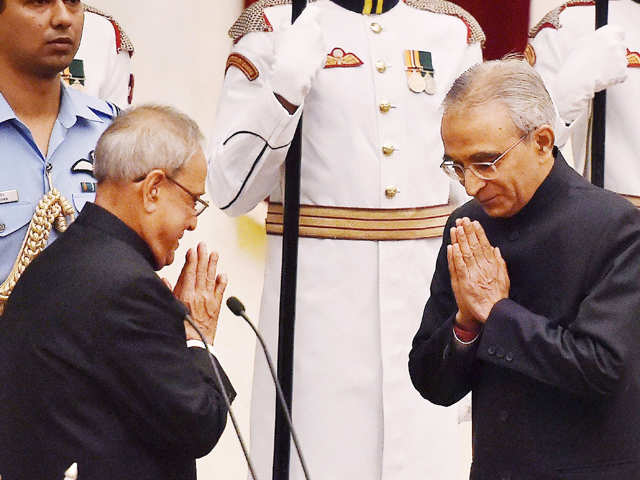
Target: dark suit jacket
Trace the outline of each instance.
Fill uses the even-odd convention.
[[[154,272],[152,252],[140,237],[112,214],[93,204],[87,204],[78,218],[63,235],[31,264],[18,283],[0,320],[0,474],[4,480],[61,480],[67,467],[77,461],[81,480],[195,479],[195,458],[203,456],[213,448],[225,427],[227,411],[204,348],[186,348],[183,320],[186,310]],[[235,395],[225,376],[228,392]]]
[[[640,215],[630,203],[615,194],[593,187],[576,174],[559,155],[551,172],[524,209],[510,219],[489,218],[474,200],[454,212],[448,223],[465,216],[481,222],[491,243],[499,247],[506,261],[511,282],[510,298],[499,301],[493,308],[479,339],[472,346],[463,349],[452,337],[453,318],[457,309],[451,290],[445,248],[450,241],[447,227],[420,329],[414,339],[409,364],[412,381],[423,397],[437,404],[452,405],[472,389],[473,459],[471,479],[552,479],[627,480],[640,479]]]

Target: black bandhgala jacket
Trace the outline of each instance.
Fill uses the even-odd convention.
[[[10,298],[0,322],[0,474],[4,480],[62,480],[65,470],[77,461],[80,480],[191,480],[196,478],[195,459],[209,453],[225,428],[227,410],[220,391],[216,385],[206,349],[186,347],[183,321],[186,310],[154,272],[151,250],[138,235],[112,214],[89,202],[76,221],[27,268]],[[235,393],[223,372],[225,386],[233,398]]]
[[[449,218],[425,310],[410,353],[409,368],[414,387],[428,400],[439,405],[452,405],[472,390],[473,452],[471,479],[545,480],[550,479],[628,480],[640,478],[640,213],[622,197],[593,186],[573,171],[557,151],[554,166],[529,203],[512,218],[489,218],[475,200],[463,205]],[[499,247],[506,262],[511,283],[509,297],[495,304],[478,340],[469,347],[462,347],[452,337],[453,320],[457,309],[451,288],[445,248],[450,242],[449,229],[460,216],[480,221],[492,245]]]

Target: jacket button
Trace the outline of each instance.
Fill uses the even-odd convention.
[[[400,191],[397,187],[393,186],[385,189],[385,194],[387,198],[391,199],[395,197]]]
[[[498,347],[496,351],[496,357],[501,359],[504,358],[505,354],[504,350],[502,348]]]
[[[514,231],[510,233],[508,238],[509,238],[510,241],[515,241],[519,239],[519,233],[518,231]]]
[[[388,113],[392,107],[390,103],[386,102],[379,104],[379,108],[380,112],[384,113]]]
[[[4,232],[6,228],[6,225],[1,223],[0,224],[0,233]]]
[[[386,71],[387,67],[386,63],[384,61],[380,60],[378,61],[377,61],[375,65],[376,69],[379,73],[383,73]]]
[[[396,149],[393,145],[387,144],[389,145],[385,145],[382,147],[382,151],[385,156],[391,156],[396,150]]]
[[[508,352],[505,357],[505,360],[508,362],[512,362],[514,358],[513,354],[512,352]]]
[[[495,355],[496,351],[495,347],[491,346],[489,346],[487,350],[488,354],[492,356]]]
[[[371,31],[377,34],[381,33],[381,32],[383,29],[381,25],[376,22],[374,22],[370,24],[370,27]]]
[[[505,422],[507,421],[509,417],[509,413],[505,410],[501,410],[499,414],[499,418],[501,422]]]

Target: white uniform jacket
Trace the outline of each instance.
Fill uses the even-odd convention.
[[[605,188],[624,194],[640,196],[640,136],[637,131],[640,118],[640,4],[631,0],[609,0],[609,24],[621,26],[625,31],[627,47],[628,79],[623,83],[607,88],[607,101],[605,163]],[[595,1],[572,1],[564,4],[547,14],[530,33],[529,60],[534,62],[534,67],[543,77],[561,112],[564,99],[554,96],[553,87],[556,75],[574,49],[583,42],[584,37],[594,31],[595,19]],[[590,169],[590,133],[589,128],[591,112],[589,107],[572,124],[570,128],[575,167],[580,172],[588,176]],[[585,64],[575,71],[576,77],[594,65]]]
[[[209,176],[211,194],[216,204],[232,215],[243,214],[267,197],[277,203],[283,199],[284,160],[300,115],[304,111],[302,150],[301,201],[303,205],[381,209],[395,209],[447,204],[451,193],[448,179],[439,169],[443,152],[440,135],[441,101],[454,79],[470,66],[481,61],[482,30],[472,17],[452,3],[436,1],[402,1],[384,14],[368,16],[354,13],[328,1],[311,2],[307,7],[321,9],[320,24],[329,50],[327,63],[333,65],[339,57],[348,63],[320,70],[302,107],[292,116],[279,103],[270,84],[270,70],[273,60],[273,32],[290,23],[291,8],[285,0],[266,0],[249,7],[230,32],[238,39],[229,62],[245,59],[251,63],[228,68],[218,111]],[[408,352],[425,303],[441,239],[383,241],[301,238],[299,248],[295,343],[293,416],[311,473],[316,478],[377,480],[454,479],[467,467],[458,464],[456,411],[431,405],[414,392],[407,371]],[[256,352],[251,425],[252,450],[260,477],[271,476],[275,393],[261,352]],[[281,236],[268,235],[268,251],[261,311],[260,326],[273,352],[277,349],[281,256]],[[431,52],[436,94],[416,93],[409,90],[404,57],[405,50]],[[292,461],[292,479],[303,478],[297,459]]]
[[[88,94],[116,104],[119,108],[125,108],[131,104],[133,93],[132,57],[134,50],[133,45],[126,34],[112,17],[90,6],[85,6],[84,25],[82,39],[78,50],[71,65],[63,74],[63,78],[67,84]]]

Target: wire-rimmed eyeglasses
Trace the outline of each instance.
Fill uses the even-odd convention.
[[[446,158],[443,161],[440,166],[444,172],[451,178],[458,181],[463,185],[465,184],[465,171],[468,169],[477,177],[483,180],[493,180],[498,176],[498,172],[496,164],[501,160],[512,150],[524,140],[529,135],[529,131],[523,135],[514,143],[506,149],[506,150],[493,160],[489,162],[478,162],[470,163],[467,167]]]
[[[193,200],[193,208],[196,216],[198,216],[204,212],[209,206],[209,203],[198,195],[193,193],[188,189],[182,185],[180,183],[170,176],[165,174],[165,177],[170,181],[176,185],[189,195]]]
[[[181,189],[191,197],[193,201],[193,209],[196,217],[201,214],[209,207],[209,203],[205,200],[201,198],[201,196],[193,193],[165,172],[163,172],[166,179],[177,186]],[[148,173],[133,180],[134,183],[140,182],[144,180],[148,175]]]

